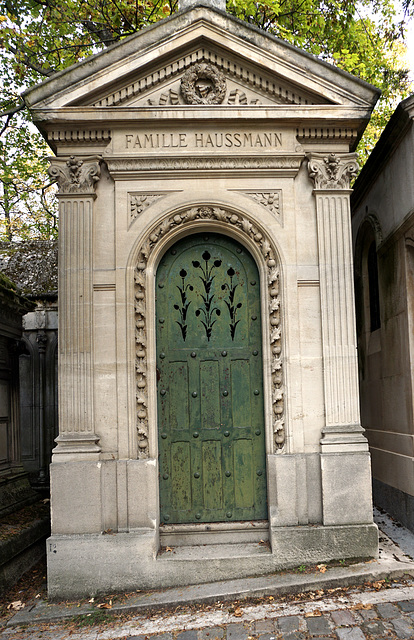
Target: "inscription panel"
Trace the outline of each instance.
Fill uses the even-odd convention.
[[[124,155],[143,156],[165,154],[189,153],[194,154],[200,153],[204,155],[209,152],[213,154],[268,154],[295,151],[295,137],[293,132],[285,129],[269,127],[249,129],[234,128],[230,126],[213,129],[209,127],[204,128],[176,130],[156,128],[146,129],[142,128],[131,130],[118,131],[114,133],[112,152],[116,155],[120,154]]]

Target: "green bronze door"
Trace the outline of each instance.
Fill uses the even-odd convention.
[[[254,260],[244,247],[232,239],[212,233],[190,236],[176,243],[164,256],[157,271],[156,288],[157,370],[161,522],[170,523],[212,522],[263,519],[267,518],[263,394],[259,274]]]

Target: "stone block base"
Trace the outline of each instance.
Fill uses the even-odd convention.
[[[47,541],[48,569],[48,589],[50,598],[66,598],[92,596],[103,593],[195,584],[263,575],[305,564],[314,564],[331,560],[359,557],[376,558],[378,551],[378,534],[376,524],[364,525],[282,527],[270,530],[271,550],[257,543],[208,545],[176,547],[170,552],[159,553],[156,530],[145,530],[109,535],[90,534],[78,535],[54,535]]]

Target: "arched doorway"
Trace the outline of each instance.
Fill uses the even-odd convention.
[[[156,318],[161,521],[170,524],[177,523],[237,521],[267,518],[262,346],[259,273],[252,257],[243,245],[232,239],[215,233],[204,233],[185,237],[167,250],[158,267],[156,281]]]

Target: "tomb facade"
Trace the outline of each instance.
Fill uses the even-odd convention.
[[[60,221],[59,260],[59,430],[51,466],[52,534],[47,546],[49,595],[70,596],[238,578],[338,558],[375,557],[378,549],[377,529],[372,520],[370,458],[359,415],[350,218],[350,181],[357,172],[355,149],[379,94],[375,88],[211,6],[189,7],[32,88],[24,96],[35,121],[54,151],[50,171],[59,184]]]

